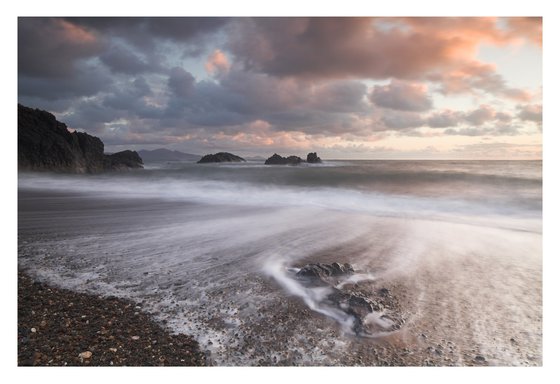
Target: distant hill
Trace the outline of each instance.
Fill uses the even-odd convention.
[[[138,153],[144,162],[169,161],[199,161],[202,156],[173,150],[170,150],[163,148],[152,150],[139,150]]]

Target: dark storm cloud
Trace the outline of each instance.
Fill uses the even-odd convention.
[[[51,100],[77,98],[85,96],[92,96],[102,91],[109,91],[114,80],[97,67],[87,65],[78,68],[64,77],[33,77],[20,74],[18,77],[18,93],[20,97],[30,97],[41,98],[47,100]]]
[[[20,17],[18,21],[18,70],[20,75],[46,78],[51,77],[61,78],[71,75],[75,70],[77,61],[93,57],[101,52],[103,48],[103,44],[98,35],[92,33],[85,29],[61,19],[49,18],[38,18]]]
[[[94,18],[67,18],[68,21],[92,30],[111,36],[120,38],[140,49],[147,51],[151,51],[155,49],[158,40],[165,40],[184,44],[189,43],[184,48],[186,54],[197,55],[201,53],[201,48],[207,36],[219,30],[229,22],[230,18],[216,17],[166,17],[144,18],[129,18],[125,17],[103,18],[92,17]]]
[[[168,80],[168,86],[171,91],[173,95],[179,98],[187,98],[192,95],[193,91],[194,91],[195,79],[193,75],[182,68],[178,67],[175,67],[170,70],[170,74]]]
[[[168,84],[172,97],[168,105],[166,114],[175,118],[180,118],[194,126],[222,127],[249,123],[256,120],[268,121],[276,130],[297,131],[312,133],[339,131],[351,132],[354,128],[352,122],[359,116],[363,116],[370,112],[370,108],[365,101],[367,87],[361,83],[353,81],[336,81],[318,85],[311,83],[273,77],[241,71],[232,71],[221,77],[220,82],[206,81],[194,82],[185,70],[177,68],[169,75]]]
[[[153,68],[150,65],[137,55],[132,52],[128,49],[122,46],[113,46],[98,57],[99,59],[115,73],[134,74],[145,72]]]

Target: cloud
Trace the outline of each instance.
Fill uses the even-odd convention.
[[[161,41],[167,41],[181,44],[185,54],[197,56],[202,52],[202,48],[208,38],[226,25],[230,19],[221,17],[152,17],[148,18],[140,17],[115,17],[111,18],[95,17],[73,17],[64,19],[68,22],[110,37],[117,37],[124,40],[138,49],[148,52],[155,51]]]
[[[473,60],[465,63],[449,71],[428,74],[427,78],[431,81],[439,83],[439,87],[438,91],[445,95],[468,93],[478,90],[499,96],[503,96],[516,101],[527,101],[532,98],[532,94],[525,90],[509,87],[503,77],[497,73],[494,65],[488,64]]]
[[[276,18],[236,19],[230,26],[228,47],[246,68],[278,76],[292,76],[312,78],[337,78],[354,77],[380,79],[391,77],[403,79],[423,79],[431,73],[452,70],[474,60],[479,45],[483,43],[504,44],[512,37],[499,28],[497,18],[357,18],[317,17],[313,18]]]
[[[486,105],[482,105],[477,109],[471,111],[465,114],[464,119],[473,125],[478,126],[482,125],[487,122],[493,120],[495,117],[496,113],[493,108]]]
[[[396,130],[414,128],[420,127],[424,125],[424,121],[420,114],[415,113],[411,112],[396,112],[388,111],[383,115],[382,120],[386,127],[392,129]]]
[[[21,74],[18,77],[18,93],[19,97],[31,97],[52,100],[86,97],[90,97],[95,95],[102,91],[109,91],[113,82],[110,76],[97,67],[88,65],[78,67],[65,77],[58,78],[49,76],[41,77],[30,76]]]
[[[111,69],[114,73],[135,74],[145,72],[153,68],[147,63],[127,48],[123,46],[112,46],[111,48],[99,56],[100,60]]]
[[[19,17],[18,22],[18,71],[20,75],[49,78],[54,77],[58,78],[65,77],[74,73],[77,61],[95,56],[103,50],[103,44],[98,35],[62,19],[50,18],[39,18]]]
[[[168,81],[168,86],[174,96],[181,98],[187,98],[192,95],[194,89],[195,79],[193,75],[189,72],[180,67],[175,67],[170,70]]]
[[[516,116],[525,121],[531,121],[537,123],[542,123],[542,105],[532,104],[534,105],[526,105],[518,106],[519,113]]]
[[[388,85],[380,86],[375,85],[370,95],[370,100],[379,106],[396,110],[421,112],[432,108],[432,101],[427,92],[427,88],[424,84],[408,83],[396,80],[392,80]]]
[[[220,50],[216,49],[208,58],[205,64],[205,68],[207,72],[211,75],[219,75],[228,72],[230,68],[230,64],[228,59],[226,55]]]
[[[447,109],[442,111],[431,114],[426,120],[427,125],[433,128],[438,128],[453,127],[458,125],[463,119],[463,113]]]
[[[376,27],[373,18],[260,18],[257,19],[237,19],[232,25],[233,30],[230,34],[229,48],[246,68],[278,76],[294,76],[312,78],[343,78],[347,77],[378,78],[394,77],[401,78],[419,78],[434,67],[445,67],[455,60],[453,45],[443,39],[433,39],[430,35],[397,29],[387,30]]]
[[[519,38],[527,40],[542,46],[542,17],[511,17],[507,18],[508,34],[511,38],[515,39],[519,39]]]

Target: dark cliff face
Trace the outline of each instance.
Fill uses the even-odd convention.
[[[140,161],[131,161],[132,158],[125,156],[107,160],[104,154],[104,144],[99,138],[80,132],[69,132],[66,125],[58,121],[51,113],[37,109],[33,109],[18,104],[18,170],[67,172],[74,173],[94,173],[106,170],[130,168],[142,168],[142,160],[136,155]],[[128,160],[120,163],[115,159],[122,159]]]
[[[103,155],[104,145],[99,138],[78,132],[70,133],[65,124],[57,121],[53,115],[47,112],[18,105],[18,169],[39,171],[44,170],[53,170],[78,173],[95,172],[103,170]]]

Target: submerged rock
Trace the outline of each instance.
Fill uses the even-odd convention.
[[[202,157],[197,163],[206,163],[227,162],[245,162],[245,159],[236,155],[230,153],[224,152],[218,152],[220,153],[212,154],[208,154]]]
[[[309,264],[300,269],[296,274],[296,276],[301,277],[325,279],[325,278],[333,276],[339,276],[347,274],[353,273],[354,271],[353,267],[347,263],[343,264],[335,262],[336,263],[328,264],[319,263],[317,264]]]
[[[357,283],[353,284],[340,284],[340,280],[350,278],[356,272],[351,264],[335,262],[331,264],[317,263],[305,265],[295,273],[295,277],[300,284],[310,289],[327,289],[327,293],[322,298],[316,299],[318,306],[329,311],[342,312],[349,316],[353,321],[351,329],[357,335],[367,336],[382,332],[387,332],[400,328],[405,320],[395,311],[398,306],[396,299],[386,287],[374,290],[369,286],[360,288]]]

